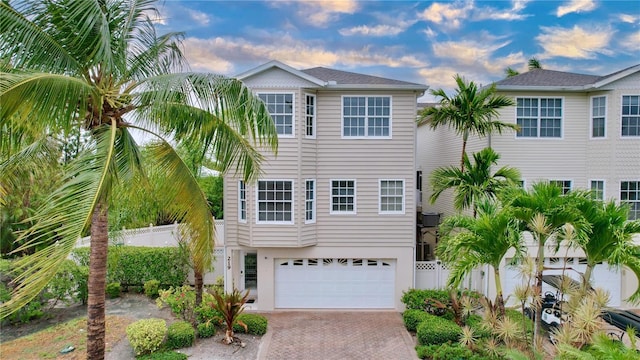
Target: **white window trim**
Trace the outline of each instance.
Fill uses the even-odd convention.
[[[572,179],[567,179],[569,178],[563,179],[556,178],[552,178],[548,180],[549,183],[554,182],[562,182],[569,181],[570,183],[569,191],[573,191],[574,189],[574,180]]]
[[[522,182],[522,188],[523,190],[527,190],[527,183],[526,179],[522,178],[520,179]]]
[[[278,134],[278,138],[296,138],[296,96],[295,92],[287,91],[260,91],[256,92],[256,96],[262,95],[275,94],[292,94],[292,133],[291,135],[285,134]],[[265,102],[265,106],[269,107],[268,106]],[[268,113],[268,107],[267,110]]]
[[[393,129],[393,95],[371,95],[351,94],[349,95],[342,95],[340,102],[341,123],[340,134],[342,139],[392,139]],[[344,97],[363,97],[367,98],[372,97],[389,97],[389,136],[346,136],[344,134]],[[369,133],[368,132],[368,127],[366,122],[365,124],[365,132]],[[368,109],[367,111],[367,115],[365,119],[368,119]]]
[[[305,207],[304,205],[305,212],[304,214],[305,224],[311,224],[316,223],[317,213],[317,183],[316,179],[310,178],[309,179],[305,179],[304,186],[304,190],[303,190],[305,195],[304,200],[305,198]],[[307,220],[306,217],[306,204],[308,200],[307,201],[306,194],[306,183],[311,180],[314,184],[313,199],[311,199],[312,203],[312,209],[313,217],[311,220]]]
[[[623,118],[622,111],[622,107],[623,97],[626,96],[640,96],[640,94],[622,94],[620,97],[619,107],[618,110],[620,115],[618,123],[619,124],[618,131],[618,137],[621,139],[640,139],[640,135],[638,136],[623,136],[622,133],[622,116]]]
[[[640,178],[635,178],[637,179],[620,179],[618,182],[617,187],[618,185],[617,199],[619,204],[628,203],[629,203],[629,201],[625,201],[621,199],[622,186],[622,182],[640,182]]]
[[[589,101],[590,109],[590,119],[589,134],[589,138],[593,140],[602,140],[607,139],[608,133],[607,129],[608,121],[608,95],[595,95],[590,97],[590,103]],[[604,135],[601,137],[593,137],[593,121],[594,117],[593,110],[593,98],[599,98],[604,96],[605,100],[605,104],[604,127]]]
[[[247,184],[245,183],[241,180],[239,180],[238,183],[238,222],[243,223],[247,223],[248,211],[247,190]],[[244,184],[244,189],[245,187],[244,194],[244,200],[240,198],[241,190],[241,184]],[[241,202],[244,201],[245,209],[245,217],[243,220],[242,215],[242,211]]]
[[[335,178],[329,180],[329,211],[330,215],[357,215],[357,183],[356,179],[350,178]],[[335,181],[354,181],[354,196],[353,194],[354,202],[353,211],[333,211],[333,200],[332,189],[333,191],[332,182]]]
[[[385,178],[378,180],[378,205],[379,205],[378,209],[378,213],[382,215],[404,215],[406,211],[406,183],[404,179],[391,179]],[[402,192],[403,190],[402,199],[402,211],[384,211],[381,209],[382,205],[382,196],[381,192],[382,188],[381,185],[382,181],[402,181]]]
[[[517,131],[514,131],[514,138],[518,140],[522,140],[526,141],[531,140],[556,141],[564,139],[565,131],[565,124],[566,102],[564,96],[517,96],[513,99],[516,101],[516,105],[514,105],[514,124],[518,125],[517,124],[517,99],[538,99],[538,100],[543,98],[548,99],[562,99],[562,105],[561,128],[561,137],[539,137],[540,127],[540,119],[538,115],[537,132],[537,136],[533,137],[521,137],[517,136]]]
[[[317,98],[315,94],[307,93],[305,93],[304,116],[304,132],[305,136],[304,137],[308,139],[316,139],[316,135],[317,127],[316,128],[317,120]],[[309,137],[306,133],[307,129],[307,122],[306,124],[307,118],[306,108],[307,104],[306,102],[307,100],[307,96],[315,98],[314,99],[314,105],[313,124],[312,129],[313,127],[313,135]]]
[[[255,210],[256,224],[265,225],[293,225],[295,217],[295,181],[292,179],[280,179],[282,178],[274,179],[271,178],[267,179],[260,179],[256,182],[255,189]],[[258,196],[259,188],[258,184],[262,181],[286,181],[291,182],[291,191],[292,195],[291,202],[291,221],[263,221],[259,220],[259,194]]]
[[[603,183],[603,187],[602,191],[603,193],[602,200],[605,201],[606,199],[606,180],[604,179],[589,179],[587,183],[587,190],[592,191],[591,184],[592,181],[599,181]]]

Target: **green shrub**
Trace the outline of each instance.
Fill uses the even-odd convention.
[[[152,279],[154,280],[149,280],[144,283],[144,291],[145,295],[153,299],[157,298],[159,294],[158,292],[160,288],[160,283],[158,280]]]
[[[248,313],[243,313],[238,316],[238,322],[241,322],[248,326],[246,332],[244,327],[236,323],[233,328],[235,332],[246,333],[256,335],[263,335],[267,332],[268,320],[263,316],[258,314]]]
[[[449,294],[447,290],[421,289],[411,289],[404,292],[401,300],[405,305],[407,309],[413,309],[426,310],[427,305],[425,301],[428,299],[433,299],[438,301],[444,304],[449,304],[450,300]]]
[[[180,286],[186,282],[189,268],[185,250],[179,247],[145,247],[123,246],[109,246],[107,276],[108,282],[119,282],[124,286],[142,286],[149,280],[158,280],[162,286]],[[81,265],[88,266],[89,258],[89,248],[77,248],[72,251],[72,258]]]
[[[173,351],[167,351],[165,352],[159,352],[139,357],[135,358],[138,360],[184,360],[188,359],[188,355],[180,353]]]
[[[476,336],[481,339],[490,337],[492,333],[490,328],[484,326],[483,322],[484,322],[482,317],[476,314],[472,314],[466,319],[465,324],[470,328],[471,328]]]
[[[203,293],[203,300],[200,306],[195,309],[195,313],[196,319],[198,323],[205,323],[210,322],[216,326],[220,326],[224,323],[224,319],[222,314],[215,308],[215,303],[211,294],[207,293]]]
[[[216,327],[214,323],[210,322],[205,322],[197,325],[197,334],[199,338],[208,338],[213,336],[216,332]]]
[[[417,336],[419,344],[425,345],[432,344],[441,344],[449,341],[456,342],[461,334],[461,329],[455,322],[430,314],[425,314],[428,316],[417,326]]]
[[[446,344],[416,346],[416,350],[417,354],[420,359],[445,360],[479,360],[480,358],[470,350],[457,344],[452,344],[444,343]]]
[[[532,320],[525,316],[523,317],[522,312],[512,309],[506,309],[506,316],[518,324],[519,329],[525,328],[528,335],[532,335],[533,331],[534,324]]]
[[[167,348],[172,349],[178,349],[192,346],[195,340],[195,331],[190,323],[183,321],[179,321],[170,325],[167,332],[167,337],[166,344]]]
[[[113,282],[106,285],[106,294],[111,298],[116,298],[120,296],[121,290],[121,284],[118,282]]]
[[[74,302],[86,303],[88,296],[88,267],[79,265],[71,260],[65,260],[61,265],[58,271],[46,287],[47,296],[58,301],[62,301],[67,305]]]
[[[403,314],[403,319],[405,326],[408,331],[414,332],[417,330],[417,326],[424,320],[425,320],[428,314],[422,310],[412,309],[408,309]]]
[[[194,319],[195,293],[190,285],[186,285],[176,288],[171,287],[167,290],[159,290],[159,296],[156,300],[157,307],[168,305],[174,314],[183,320],[191,322]]]
[[[163,342],[167,331],[165,320],[159,319],[144,319],[135,322],[127,326],[126,330],[127,338],[133,348],[136,355],[142,355],[151,353],[159,349]]]

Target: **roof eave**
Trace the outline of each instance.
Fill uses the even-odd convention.
[[[640,72],[640,64],[635,66],[631,67],[626,70],[609,77],[606,78],[593,84],[593,88],[598,88],[606,85],[612,82],[616,81],[620,79],[628,76],[636,72]]]
[[[388,84],[327,84],[324,88],[328,90],[393,90],[409,90],[425,92],[429,87],[425,85],[413,84],[400,85]]]
[[[319,86],[325,86],[326,82],[319,79],[287,65],[283,63],[276,60],[271,61],[266,63],[242,73],[235,76],[238,80],[243,80],[260,73],[268,70],[272,68],[278,68],[282,70],[290,73],[303,79],[315,84]]]
[[[585,91],[593,87],[592,83],[588,85],[574,86],[533,86],[511,85],[498,85],[495,90],[502,91],[541,91],[545,92],[558,91],[567,91],[578,92]]]

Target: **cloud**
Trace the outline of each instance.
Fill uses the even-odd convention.
[[[619,17],[620,21],[633,24],[639,21],[640,21],[640,16],[636,16],[628,14],[619,14]]]
[[[622,46],[638,55],[638,44],[640,44],[640,31],[636,31],[635,33],[631,33],[623,39],[622,44]]]
[[[341,14],[352,14],[356,12],[359,7],[356,0],[333,0],[311,1],[289,1],[272,1],[269,5],[276,7],[280,7],[292,5],[296,5],[298,8],[297,15],[305,19],[308,24],[318,27],[324,27],[339,18]]]
[[[417,15],[422,20],[428,21],[448,28],[456,29],[460,27],[462,20],[468,18],[473,8],[473,2],[462,2],[459,1],[451,3],[440,3],[434,2],[427,8]]]
[[[510,9],[499,9],[491,7],[481,7],[474,10],[473,13],[472,19],[476,21],[485,20],[502,20],[509,21],[522,20],[530,16],[520,12],[525,9],[527,4],[530,0],[513,0],[512,5]]]
[[[363,25],[350,28],[344,28],[339,30],[339,33],[344,36],[351,36],[355,35],[370,36],[378,37],[389,36],[394,36],[399,34],[405,31],[416,22],[415,20],[409,21],[400,21],[396,20],[393,24],[382,24],[371,26]]]
[[[563,5],[559,6],[556,13],[557,17],[561,17],[567,14],[574,13],[588,12],[593,10],[597,7],[593,0],[571,0]]]
[[[572,28],[552,27],[541,27],[542,33],[536,37],[536,39],[545,52],[539,55],[540,59],[546,59],[558,56],[577,59],[590,59],[595,58],[597,53],[610,55],[614,53],[606,47],[611,41],[615,31],[610,28],[605,28],[589,27],[588,30],[576,25]]]
[[[438,33],[431,28],[432,27],[427,27],[423,32],[429,39],[433,39],[433,38],[437,37]]]
[[[210,21],[210,18],[208,14],[198,11],[190,9],[188,9],[188,13],[192,20],[201,25],[204,26],[208,25]]]

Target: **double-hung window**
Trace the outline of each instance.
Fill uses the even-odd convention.
[[[604,200],[604,180],[590,180],[590,189],[592,198],[598,200]]]
[[[606,97],[604,96],[591,97],[591,138],[604,138],[606,135]]]
[[[391,137],[391,96],[346,96],[342,97],[343,121],[342,137]]]
[[[258,181],[257,192],[257,223],[293,223],[293,181],[287,180],[262,180]]]
[[[356,189],[355,180],[331,180],[331,208],[330,213],[335,214],[356,214]]]
[[[560,98],[516,98],[516,120],[517,124],[520,128],[516,135],[518,137],[558,138],[562,137],[563,100]]]
[[[316,195],[316,191],[315,180],[306,180],[305,183],[305,223],[315,223],[315,212],[316,204],[315,206]]]
[[[640,95],[625,96],[626,95],[622,97],[622,109],[621,128],[621,136],[626,137],[640,137]]]
[[[308,138],[315,138],[316,126],[315,127],[316,119],[316,99],[315,95],[305,94],[305,136]]]
[[[550,180],[550,183],[560,188],[562,192],[562,194],[567,194],[572,188],[572,181],[570,180]]]
[[[629,216],[629,220],[636,220],[640,219],[640,181],[622,181],[620,191],[620,200],[629,204],[630,206]]]
[[[404,193],[404,180],[380,180],[379,185],[379,212],[382,214],[404,214],[404,206],[405,202]]]
[[[238,206],[239,218],[240,222],[246,222],[247,218],[247,206],[246,189],[246,185],[244,181],[239,181],[238,186]]]
[[[275,125],[278,135],[288,137],[294,137],[294,93],[259,93],[258,95],[266,105],[269,113],[271,116]]]

